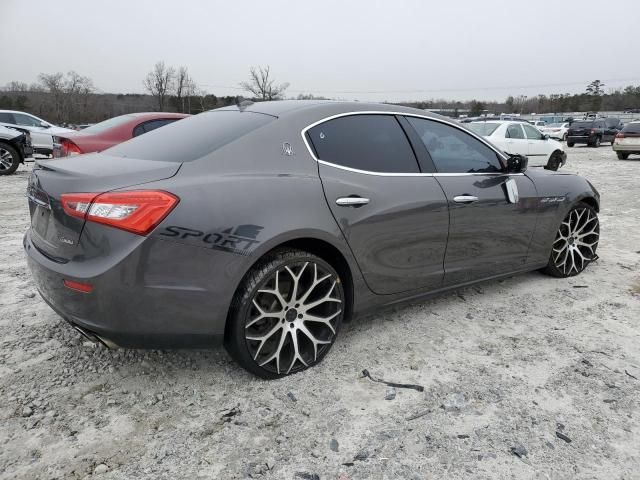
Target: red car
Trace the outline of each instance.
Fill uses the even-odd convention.
[[[54,143],[53,157],[60,157],[93,152],[98,152],[165,125],[189,116],[185,114],[161,112],[151,112],[147,113],[133,113],[112,118],[88,127],[80,131],[67,133],[62,136],[56,136],[57,140]]]

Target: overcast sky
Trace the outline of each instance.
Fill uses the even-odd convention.
[[[602,79],[608,88],[640,83],[640,66],[637,36],[640,25],[640,0],[523,1],[475,0],[406,0],[226,1],[198,0],[0,0],[0,44],[3,52],[0,70],[0,86],[12,80],[34,82],[40,72],[74,71],[92,78],[99,91],[143,93],[142,79],[158,59],[175,66],[185,65],[201,88],[217,95],[239,95],[238,83],[246,79],[250,65],[269,65],[277,81],[289,82],[288,96],[309,93],[337,98],[388,101],[433,98],[503,100],[508,95],[527,95],[583,91],[589,80]]]

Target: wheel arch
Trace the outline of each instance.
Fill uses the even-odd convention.
[[[330,241],[316,236],[309,234],[274,240],[257,252],[252,261],[247,264],[243,274],[235,287],[233,297],[234,298],[250,273],[262,260],[276,250],[288,248],[301,250],[320,257],[332,266],[338,273],[342,281],[346,300],[344,317],[343,322],[348,323],[352,316],[355,303],[355,286],[359,272],[355,263],[350,261],[344,251]],[[230,317],[233,305],[231,301],[227,311],[225,323],[224,336],[227,337]]]
[[[595,198],[595,197],[588,195],[586,195],[581,197],[576,200],[576,204],[580,202],[585,203],[593,208],[598,214],[600,211],[599,203]]]

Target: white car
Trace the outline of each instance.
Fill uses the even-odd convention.
[[[640,121],[633,121],[626,124],[620,132],[615,137],[612,143],[612,147],[619,159],[626,160],[630,155],[635,154],[640,155]]]
[[[502,121],[479,121],[466,124],[470,129],[477,134],[485,137],[492,143],[505,152],[511,154],[519,154],[528,157],[530,166],[544,166],[549,169],[556,170],[566,163],[566,154],[561,143],[548,137],[533,126],[524,122]]]
[[[530,124],[538,128],[546,126],[546,122],[545,121],[537,120],[530,120],[529,123]]]
[[[66,133],[73,132],[73,130],[56,126],[48,122],[33,115],[23,112],[7,110],[0,110],[0,125],[9,126],[9,127],[16,126],[29,131],[31,135],[31,141],[35,153],[50,155],[53,151],[53,136],[60,135]]]
[[[544,134],[548,135],[549,137],[557,139],[565,142],[570,123],[566,123],[552,123],[547,125],[543,127],[539,127],[539,130]]]

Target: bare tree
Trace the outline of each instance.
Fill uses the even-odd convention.
[[[145,89],[153,96],[157,98],[159,110],[163,112],[165,105],[165,99],[170,91],[175,75],[175,70],[171,67],[166,67],[164,61],[160,61],[155,64],[153,71],[149,72],[143,82]]]
[[[6,84],[4,90],[8,92],[27,92],[29,89],[28,84],[24,82],[16,81],[10,81],[10,82]]]
[[[175,76],[174,89],[176,97],[176,104],[180,111],[184,113],[185,109],[185,96],[189,94],[187,94],[188,87],[191,81],[188,71],[187,67],[183,66],[177,70],[177,72]]]
[[[74,71],[68,72],[64,87],[65,97],[65,119],[72,121],[77,121],[73,118],[75,109],[85,111],[88,107],[88,101],[90,94],[94,92],[95,88],[93,82],[89,77],[83,76]]]
[[[63,115],[65,95],[64,89],[65,83],[64,75],[60,72],[56,73],[50,74],[41,73],[38,77],[39,81],[43,86],[52,96],[54,104],[54,111],[55,121],[60,121],[63,119]]]
[[[250,67],[250,78],[248,82],[241,82],[240,85],[243,89],[251,93],[256,98],[263,100],[275,100],[280,98],[289,85],[289,83],[285,83],[276,85],[274,80],[270,77],[270,66],[262,67]]]

